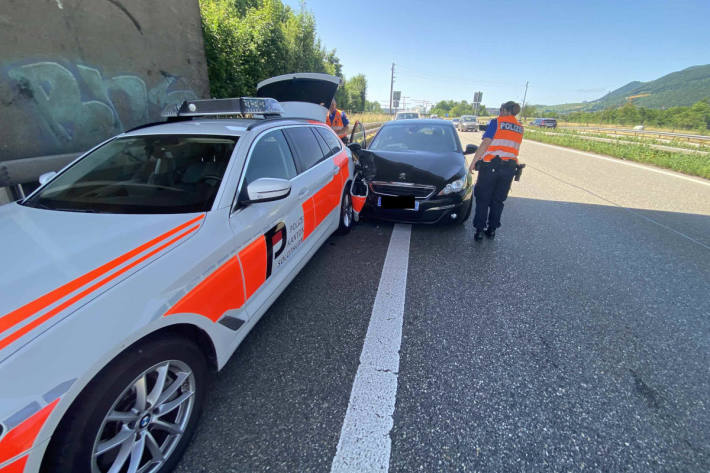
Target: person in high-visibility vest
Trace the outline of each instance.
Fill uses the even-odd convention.
[[[491,120],[483,136],[482,142],[475,154],[469,170],[473,172],[477,167],[477,162],[481,162],[478,166],[478,176],[474,189],[476,204],[473,225],[475,229],[474,239],[478,241],[482,240],[484,232],[488,238],[494,238],[496,230],[501,224],[500,220],[503,208],[518,167],[518,155],[523,136],[523,127],[515,117],[521,110],[520,104],[510,101],[501,105],[499,116],[495,119]]]
[[[333,99],[330,104],[329,113],[326,118],[326,124],[330,126],[342,140],[347,139],[349,121],[345,113],[337,108],[335,99]]]

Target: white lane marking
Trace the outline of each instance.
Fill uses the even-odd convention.
[[[399,365],[399,352],[401,343],[411,229],[411,225],[396,224],[393,229],[359,363],[335,456],[331,468],[331,473],[362,472],[388,472],[391,447],[390,432],[392,428],[397,389]]]
[[[710,181],[702,180],[699,178],[688,177],[677,173],[665,171],[650,166],[616,158],[612,158],[559,146],[539,142],[531,140],[527,140],[526,143],[531,143],[556,149],[570,152],[590,157],[615,163],[634,167],[657,173],[674,177],[699,184],[710,186]]]

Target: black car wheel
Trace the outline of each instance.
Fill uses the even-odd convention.
[[[158,473],[171,471],[179,460],[194,432],[204,401],[208,373],[206,360],[199,348],[189,340],[177,337],[156,339],[132,347],[106,367],[88,386],[70,408],[53,437],[44,460],[42,471],[51,473],[70,472],[106,473],[110,471],[136,471]]]

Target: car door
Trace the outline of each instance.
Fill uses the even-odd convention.
[[[322,139],[319,135],[318,127],[304,125],[286,128],[284,131],[293,152],[299,174],[297,179],[299,188],[298,195],[301,200],[304,219],[304,242],[308,246],[319,245],[323,238],[331,233],[337,226],[337,211],[334,216],[332,210],[338,207],[342,188],[340,174],[341,168],[334,162],[333,154],[322,145]],[[332,133],[328,130],[324,129],[325,132]]]
[[[367,147],[366,136],[366,131],[362,123],[356,121],[352,128],[352,132],[351,134],[349,143],[358,143],[363,150]]]
[[[297,175],[297,171],[290,148],[281,129],[267,131],[257,137],[252,144],[245,163],[237,193],[237,202],[230,217],[230,225],[238,252],[244,286],[246,317],[250,317],[257,313],[284,277],[284,269],[288,260],[294,253],[297,242],[291,236],[302,217],[299,199],[292,191],[287,197],[278,200],[248,204],[241,203],[247,198],[246,189],[249,184],[260,178],[276,178],[287,179],[293,182]]]

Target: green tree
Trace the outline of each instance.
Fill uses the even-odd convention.
[[[365,111],[367,82],[365,76],[361,74],[359,74],[347,80],[345,86],[345,90],[348,96],[349,106],[349,110],[356,112],[360,112]]]
[[[376,113],[382,113],[382,108],[379,102],[373,101],[366,101],[365,107],[365,111],[367,112]]]
[[[283,4],[281,0],[199,0],[208,71],[212,96],[221,97],[254,95],[257,82],[272,76],[293,72],[324,72],[342,77],[342,65],[334,50],[328,52],[317,37],[315,18],[305,8],[303,4],[298,12]]]

